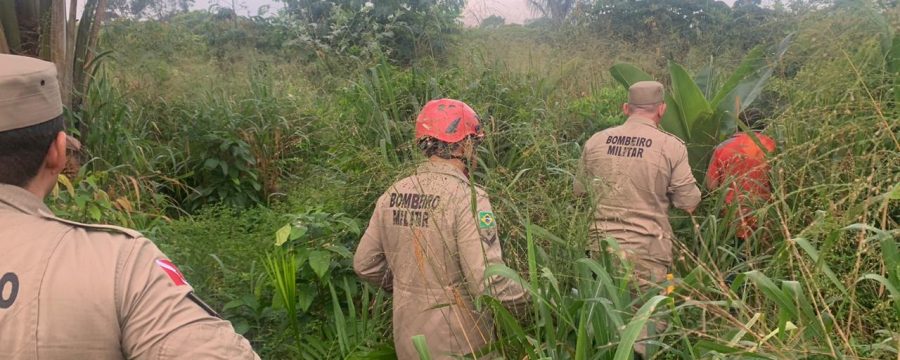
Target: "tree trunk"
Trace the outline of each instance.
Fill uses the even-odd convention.
[[[94,20],[87,43],[88,48],[84,65],[85,67],[85,74],[83,84],[81,84],[81,89],[84,93],[88,90],[88,86],[92,74],[90,73],[99,43],[100,28],[104,20],[104,16],[106,12],[108,0],[99,0],[94,15]]]
[[[2,29],[5,33],[5,37],[7,41],[7,46],[11,52],[16,52],[20,51],[21,39],[15,1],[13,0],[0,0],[0,23],[3,27]]]
[[[67,107],[71,106],[72,77],[71,76],[71,63],[67,62],[67,42],[65,4],[65,0],[54,0],[51,4],[51,29],[50,44],[51,48],[50,57],[51,61],[56,64],[63,104]]]
[[[6,41],[5,31],[3,30],[2,19],[0,19],[0,54],[8,54],[11,52],[10,51],[7,40]]]

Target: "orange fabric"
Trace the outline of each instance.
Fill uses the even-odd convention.
[[[706,175],[706,184],[711,189],[727,185],[726,203],[730,205],[736,201],[738,202],[738,216],[740,223],[737,234],[741,238],[747,238],[756,227],[756,219],[750,213],[756,203],[770,199],[771,188],[768,178],[769,166],[765,155],[774,151],[776,146],[774,140],[767,136],[760,133],[754,133],[759,142],[766,150],[761,149],[748,133],[738,133],[716,147]]]

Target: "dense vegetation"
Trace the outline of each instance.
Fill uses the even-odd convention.
[[[638,327],[651,315],[669,317],[669,329],[653,336],[657,358],[898,358],[900,346],[900,252],[897,247],[900,201],[900,42],[896,39],[900,15],[896,1],[793,2],[768,8],[740,0],[733,9],[721,4],[689,0],[576,2],[545,11],[549,19],[526,26],[504,25],[496,19],[479,29],[462,29],[454,22],[462,4],[457,1],[294,1],[279,16],[245,18],[225,9],[169,15],[162,20],[115,19],[104,25],[100,45],[111,53],[100,60],[71,125],[86,146],[85,165],[77,176],[63,180],[49,202],[64,217],[140,228],[180,265],[197,291],[250,339],[263,358],[391,358],[390,296],[358,281],[351,270],[352,253],[379,194],[422,159],[412,142],[414,113],[429,99],[448,96],[468,102],[483,116],[488,134],[475,178],[492,196],[510,269],[493,268],[494,273],[522,277],[534,299],[529,318],[515,320],[486,297],[483,304],[498,311],[499,339],[496,351],[511,359],[627,359]],[[687,77],[711,101],[731,76],[752,66],[752,74],[769,71],[753,94],[780,149],[771,156],[774,199],[756,212],[763,226],[746,245],[736,245],[721,190],[709,192],[695,216],[672,212],[678,240],[672,294],[632,300],[630,278],[611,266],[613,253],[595,261],[583,258],[592,204],[574,197],[570,188],[582,145],[592,133],[624,121],[619,109],[626,93],[609,68],[627,62],[679,91],[670,79]],[[708,118],[729,125],[727,109]],[[630,305],[635,300],[649,304],[635,314]],[[723,127],[717,141],[735,128]],[[724,278],[739,274],[729,286]]]

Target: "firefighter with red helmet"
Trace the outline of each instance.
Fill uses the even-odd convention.
[[[491,342],[494,330],[490,313],[475,306],[476,299],[485,294],[493,296],[514,312],[521,311],[529,298],[521,285],[507,278],[496,276],[485,277],[486,268],[494,264],[504,264],[498,233],[498,225],[486,192],[471,182],[467,172],[475,166],[475,149],[484,136],[478,116],[472,108],[458,100],[441,99],[428,102],[417,117],[415,136],[419,147],[428,159],[416,169],[415,173],[394,183],[377,201],[368,227],[359,244],[354,257],[354,268],[359,277],[393,292],[393,330],[398,359],[418,359],[412,340],[412,336],[423,335],[431,352],[436,358],[445,359],[481,351]]]

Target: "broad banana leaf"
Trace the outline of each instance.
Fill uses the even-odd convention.
[[[757,46],[746,55],[739,66],[718,92],[711,102],[712,107],[725,115],[721,118],[720,133],[726,135],[737,131],[738,115],[755,101],[761,93],[766,83],[771,77],[775,67],[781,60],[788,49],[795,35],[790,33],[779,44],[775,50],[775,59],[766,59],[764,46]]]
[[[669,62],[669,68],[672,85],[672,89],[671,94],[674,101],[678,106],[676,111],[683,128],[688,130],[689,138],[685,141],[693,141],[692,132],[696,122],[701,121],[710,121],[713,111],[705,97],[688,72],[681,66],[673,62]]]
[[[695,82],[700,89],[706,99],[710,99],[715,97],[718,86],[718,75],[713,67],[713,63],[711,60],[709,65],[705,66],[702,70],[698,72],[694,79]]]
[[[691,141],[686,143],[689,160],[695,178],[699,181],[703,180],[713,151],[720,141],[721,127],[721,119],[724,115],[720,113],[710,113],[696,120],[691,130]]]
[[[661,127],[665,130],[677,136],[686,142],[690,140],[688,129],[684,127],[683,122],[678,118],[679,108],[669,92],[666,92],[665,98],[668,108],[667,112],[661,121]],[[643,81],[650,81],[654,80],[651,76],[633,65],[624,63],[614,65],[610,68],[610,72],[614,79],[615,79],[627,89],[636,82]]]
[[[660,127],[664,130],[678,137],[687,143],[691,140],[689,128],[686,128],[684,123],[679,115],[682,111],[679,104],[674,99],[668,92],[665,95],[665,101],[667,105],[667,110],[660,122]]]
[[[650,81],[654,80],[650,75],[638,68],[630,64],[624,63],[612,65],[609,71],[613,77],[615,79],[627,89],[634,83],[642,81]]]

